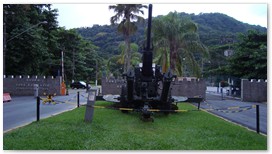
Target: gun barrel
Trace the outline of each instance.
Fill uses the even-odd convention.
[[[147,37],[147,45],[146,49],[148,52],[151,48],[151,29],[152,15],[152,4],[149,4],[149,8],[148,21]]]
[[[153,53],[151,51],[151,30],[152,14],[152,4],[149,4],[149,9],[148,20],[147,37],[147,42],[146,46],[147,45],[143,54],[142,61],[143,61],[142,74],[143,76],[148,77],[152,77],[153,73],[152,69],[152,65]]]

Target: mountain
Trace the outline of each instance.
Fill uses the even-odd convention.
[[[250,25],[246,23],[241,22],[235,19],[224,14],[218,13],[202,13],[198,15],[191,14],[189,15],[194,22],[198,24],[199,30],[199,34],[202,42],[207,45],[212,45],[220,43],[225,40],[226,42],[226,38],[231,38],[235,40],[236,40],[237,33],[246,33],[249,29],[254,29],[261,32],[267,32],[267,29],[264,27],[254,25]],[[184,13],[180,13],[185,16],[187,15]]]
[[[184,16],[192,19],[198,26],[199,35],[201,40],[206,46],[210,46],[225,43],[229,41],[235,41],[238,33],[246,33],[248,30],[253,29],[262,32],[267,32],[267,28],[259,26],[254,25],[250,25],[246,23],[241,22],[235,19],[224,14],[218,13],[202,13],[197,15],[193,14],[188,14],[183,12],[178,14],[181,16]],[[104,26],[97,25],[92,26],[94,27],[87,27],[77,28],[76,31],[84,38],[92,41],[94,45],[100,47],[99,51],[100,55],[106,58],[114,55],[119,54],[118,47],[119,43],[124,40],[122,34],[118,33],[116,26],[102,25]],[[143,46],[144,38],[144,32],[146,25],[147,19],[144,24],[138,24],[138,29],[136,33],[132,36],[131,41],[136,43],[141,47]]]

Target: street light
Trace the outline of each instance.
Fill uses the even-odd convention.
[[[6,53],[7,43],[17,37],[30,30],[31,29],[36,27],[41,24],[46,24],[49,22],[45,21],[39,22],[38,24],[34,25],[20,33],[12,37],[8,40],[6,40],[6,17],[4,17],[4,40],[3,38],[4,42],[4,46],[3,57],[3,74],[5,74],[5,59]]]
[[[41,24],[46,24],[49,22],[45,21],[41,21],[43,22],[39,22],[38,24],[34,25],[31,27],[20,33],[15,36],[11,37],[10,39],[6,41],[6,43],[10,41],[24,33],[31,29],[36,27]]]

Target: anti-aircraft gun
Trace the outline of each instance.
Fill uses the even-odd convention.
[[[174,110],[177,110],[178,108],[174,103],[173,105],[174,100],[171,95],[171,90],[170,86],[172,81],[176,76],[172,74],[170,69],[165,73],[161,73],[161,67],[157,65],[153,65],[152,62],[153,56],[151,44],[151,33],[152,11],[152,6],[150,3],[149,8],[148,21],[147,38],[147,42],[143,52],[142,59],[142,65],[138,66],[133,69],[130,69],[127,73],[123,74],[124,79],[126,84],[122,86],[121,93],[119,98],[120,102],[120,107],[125,108],[132,108],[138,110],[142,113],[142,120],[154,120],[151,118],[152,110],[159,110],[167,114]],[[127,112],[129,111],[123,110],[121,112]]]

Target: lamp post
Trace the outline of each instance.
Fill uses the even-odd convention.
[[[228,38],[226,42],[229,43],[228,45],[229,45],[227,50],[224,51],[224,55],[225,57],[229,57],[233,55],[234,54],[234,50],[230,49],[230,42],[231,43],[235,42],[233,40],[233,38]],[[231,93],[231,79],[229,75],[228,80],[228,82],[229,86],[227,91],[227,95],[230,95]]]
[[[29,31],[29,30],[34,28],[41,24],[46,24],[49,22],[45,21],[41,21],[43,22],[39,22],[38,24],[34,25],[20,33],[12,37],[8,40],[7,39],[6,43],[21,35],[26,32]]]
[[[45,21],[39,22],[38,24],[34,25],[20,33],[16,35],[11,37],[10,39],[6,40],[6,26],[7,22],[6,24],[6,18],[4,14],[4,39],[3,37],[4,43],[3,41],[4,45],[3,60],[3,73],[5,76],[5,59],[6,53],[7,43],[17,37],[23,34],[31,29],[35,28],[36,27],[41,24],[46,24],[49,22]]]

